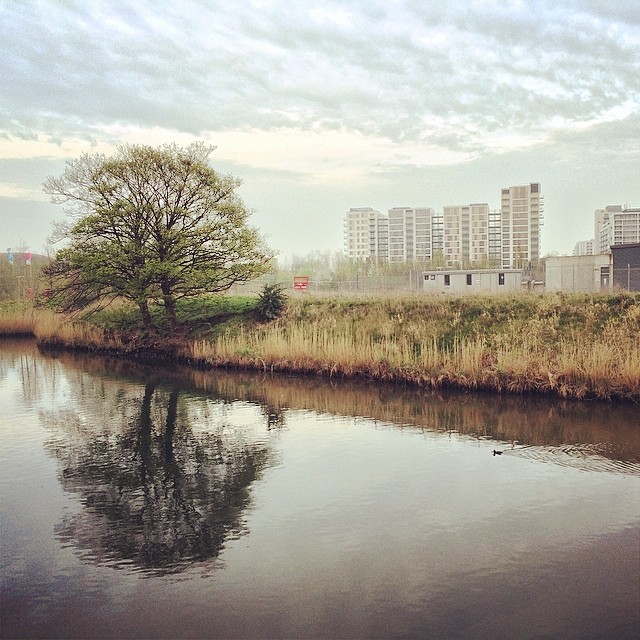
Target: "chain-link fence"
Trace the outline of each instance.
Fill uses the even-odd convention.
[[[329,294],[334,293],[354,295],[360,293],[397,293],[423,290],[422,272],[415,271],[405,275],[369,276],[359,275],[347,278],[338,278],[326,279],[309,276],[304,288],[298,286],[294,287],[294,277],[280,274],[276,276],[264,276],[250,283],[232,286],[231,293],[242,294],[249,294],[258,293],[265,284],[280,284],[286,290],[294,290],[298,293],[312,293],[316,294],[325,293]]]
[[[308,290],[311,292],[343,292],[347,293],[367,292],[371,293],[382,292],[393,292],[422,290],[422,281],[421,274],[417,273],[404,276],[358,276],[347,279],[334,279],[330,280],[310,279]]]
[[[640,267],[633,267],[629,266],[622,268],[616,268],[612,270],[611,286],[615,290],[640,291]]]
[[[399,276],[361,276],[344,279],[317,279],[310,276],[305,289],[294,289],[293,277],[280,277],[276,279],[265,276],[259,280],[243,286],[234,287],[231,293],[258,293],[265,283],[273,284],[278,283],[285,289],[298,293],[358,295],[363,294],[420,292],[424,290],[422,273],[416,273]],[[522,291],[577,293],[612,293],[616,291],[640,291],[640,268],[630,268],[610,269],[602,273],[589,269],[588,274],[572,268],[564,268],[547,280],[528,280],[523,277]]]

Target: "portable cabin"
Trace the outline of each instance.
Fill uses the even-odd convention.
[[[480,269],[476,270],[451,270],[423,271],[423,291],[427,293],[475,294],[480,293],[503,293],[519,291],[523,288],[523,271],[519,269],[505,270]]]

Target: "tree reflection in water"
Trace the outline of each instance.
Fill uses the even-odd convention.
[[[56,535],[64,542],[83,550],[86,559],[115,566],[128,566],[156,574],[179,572],[193,563],[217,557],[228,537],[243,534],[243,512],[249,504],[251,484],[269,463],[270,453],[265,440],[248,440],[242,430],[224,422],[224,412],[215,406],[213,419],[192,402],[181,403],[181,393],[177,385],[165,388],[149,380],[141,397],[131,397],[131,390],[120,389],[116,395],[124,416],[122,425],[113,424],[114,411],[105,405],[105,413],[111,414],[111,421],[96,429],[96,422],[79,415],[73,416],[49,415],[49,426],[66,421],[65,438],[57,436],[49,444],[62,466],[61,481],[64,488],[81,496],[82,507],[78,513],[69,516],[56,528]],[[193,420],[208,422],[207,428],[193,429]]]
[[[535,397],[458,394],[352,382],[248,373],[139,366],[131,361],[58,353],[23,378],[26,393],[36,398],[39,386],[62,387],[63,371],[71,388],[73,411],[60,410],[42,417],[50,428],[50,448],[61,463],[61,485],[81,498],[79,513],[68,515],[56,530],[60,538],[79,549],[92,561],[157,573],[179,572],[193,562],[216,558],[230,536],[240,536],[244,530],[243,513],[249,505],[251,485],[274,460],[268,443],[275,430],[285,427],[290,411],[302,410],[324,415],[364,417],[391,428],[449,433],[501,443],[513,453],[556,464],[634,474],[640,470],[640,443],[635,406],[572,402]],[[251,427],[233,425],[231,416],[239,406],[250,412]]]

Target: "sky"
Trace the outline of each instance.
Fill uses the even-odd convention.
[[[9,247],[40,253],[57,249],[46,240],[64,213],[41,189],[46,177],[62,175],[66,162],[86,152],[112,154],[120,144],[206,143],[217,146],[210,158],[213,168],[242,179],[240,194],[252,214],[250,222],[282,258],[343,249],[343,218],[349,207],[372,207],[384,213],[393,206],[433,207],[485,202],[498,209],[501,188],[540,181],[545,207],[542,254],[570,254],[576,242],[593,238],[593,211],[612,203],[640,207],[640,3],[636,0],[354,0],[330,1],[115,0],[0,0],[0,252]]]

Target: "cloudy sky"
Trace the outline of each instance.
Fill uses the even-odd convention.
[[[484,202],[497,209],[501,187],[540,181],[546,202],[542,253],[571,253],[576,241],[593,237],[593,210],[609,204],[640,206],[640,3],[636,0],[346,0],[144,1],[0,0],[0,248],[25,246],[35,253],[43,252],[52,221],[64,215],[41,190],[45,177],[63,173],[65,161],[86,152],[111,153],[119,143],[207,142],[218,146],[211,159],[215,168],[242,178],[241,196],[253,211],[252,222],[282,256],[343,248],[342,216],[351,207],[430,206],[439,211],[445,205]]]

